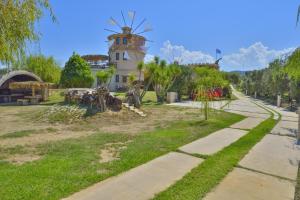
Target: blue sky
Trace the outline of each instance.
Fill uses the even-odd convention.
[[[297,29],[295,25],[297,8],[300,1],[292,0],[228,0],[224,1],[210,0],[158,0],[146,1],[136,0],[110,1],[88,0],[63,0],[51,0],[54,11],[58,19],[58,23],[53,24],[47,14],[38,24],[37,27],[41,33],[41,39],[38,45],[32,45],[30,49],[31,54],[41,51],[41,53],[54,56],[62,66],[74,50],[80,54],[107,54],[106,38],[109,33],[103,28],[119,29],[108,23],[109,16],[113,16],[121,22],[121,9],[126,13],[133,10],[137,12],[136,24],[145,17],[152,26],[154,30],[144,35],[155,42],[149,44],[149,48],[147,58],[156,55],[171,61],[175,59],[183,63],[198,62],[213,62],[215,55],[215,49],[218,48],[222,50],[223,61],[221,63],[221,68],[227,71],[256,69],[265,67],[269,61],[291,51],[300,45],[300,25]]]

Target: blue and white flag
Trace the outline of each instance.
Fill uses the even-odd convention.
[[[221,54],[222,53],[220,49],[216,49],[216,54]]]

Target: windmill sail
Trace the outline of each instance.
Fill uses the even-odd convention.
[[[109,48],[114,44],[114,40],[109,40],[108,43]]]
[[[117,25],[116,21],[114,19],[110,18],[108,21],[109,24],[112,25]]]
[[[144,30],[137,33],[135,34],[139,34],[152,31],[153,30],[150,24],[148,23],[144,26]]]
[[[132,21],[134,19],[135,13],[134,11],[129,11],[128,14],[129,17]]]

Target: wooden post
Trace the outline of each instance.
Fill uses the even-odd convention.
[[[33,85],[32,90],[32,96],[35,97],[35,87]]]

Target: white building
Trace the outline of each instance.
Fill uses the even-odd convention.
[[[131,74],[135,74],[138,80],[139,74],[137,67],[138,63],[144,60],[145,54],[145,41],[146,39],[142,36],[131,33],[131,28],[126,26],[122,28],[123,33],[117,34],[113,34],[108,36],[108,40],[110,44],[108,56],[98,55],[92,55],[82,56],[91,66],[94,75],[100,70],[105,70],[109,65],[113,64],[116,68],[116,74],[113,76],[109,86],[110,91],[114,91],[119,90],[128,87],[128,76]],[[94,87],[97,87],[97,80],[95,79]],[[142,72],[141,80],[144,81],[144,76]]]

